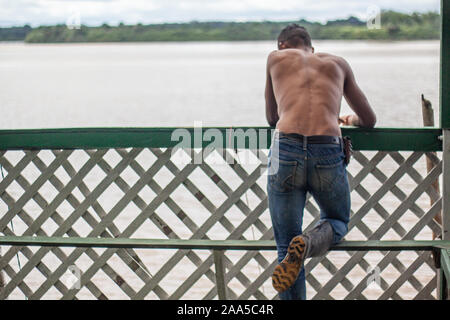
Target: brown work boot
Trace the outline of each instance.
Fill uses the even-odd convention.
[[[293,285],[297,278],[306,258],[323,256],[330,248],[333,242],[333,230],[331,225],[328,221],[324,220],[316,225],[313,229],[301,235],[295,236],[291,241],[288,247],[286,256],[280,264],[276,266],[272,276],[272,282],[274,289],[281,293]]]
[[[306,242],[303,236],[300,235],[293,238],[290,243],[288,247],[286,256],[280,264],[276,266],[272,276],[272,282],[274,289],[280,293],[285,291],[294,284],[304,263],[306,250]]]

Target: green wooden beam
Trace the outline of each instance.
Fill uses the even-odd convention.
[[[441,261],[440,259],[441,264],[441,268],[442,268],[444,273],[447,280],[448,286],[450,289],[450,249],[441,249]]]
[[[450,129],[450,0],[441,0],[441,51],[440,74],[440,128]]]
[[[271,240],[213,240],[191,239],[144,239],[122,238],[102,238],[60,237],[26,236],[0,236],[0,245],[23,246],[44,246],[67,247],[90,247],[113,248],[121,248],[164,249],[197,249],[220,250],[275,250],[276,246],[275,242]],[[374,250],[387,251],[410,250],[414,251],[427,250],[433,250],[433,248],[450,248],[450,241],[437,240],[419,241],[414,240],[388,241],[368,240],[370,241],[344,241],[335,246],[330,250],[351,251],[363,251]]]
[[[216,286],[219,300],[226,300],[227,298],[227,288],[225,280],[225,271],[226,273],[224,262],[224,251],[222,250],[213,250],[213,255],[215,268],[215,272]]]
[[[447,247],[447,249],[441,249],[440,260],[440,291],[439,289],[440,299],[443,300],[448,299],[448,291],[450,287],[450,251]]]
[[[184,139],[174,139],[174,134],[185,134],[189,137],[190,141],[186,138],[189,146],[195,146],[194,140],[203,136],[206,132],[219,134],[220,138],[215,146],[230,147],[230,128],[222,127],[213,128],[205,127],[195,135],[195,128],[191,127],[183,128],[168,127],[164,128],[83,128],[47,129],[0,130],[0,150],[57,149],[87,149],[120,148],[175,147]],[[352,137],[354,150],[411,151],[442,151],[442,145],[440,138],[443,130],[435,128],[378,128],[370,129],[349,127],[342,129],[342,134]],[[270,146],[273,128],[265,127],[235,127],[232,132],[234,136],[234,146],[240,148],[251,148],[266,149]],[[212,143],[208,140],[201,139],[201,146],[206,147]],[[250,136],[256,137],[254,145],[248,141]]]

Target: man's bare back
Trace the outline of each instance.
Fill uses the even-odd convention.
[[[298,48],[285,48],[273,52],[269,55],[267,64],[266,103],[266,113],[269,124],[286,133],[298,133],[306,136],[319,135],[341,136],[339,121],[345,125],[356,125],[368,127],[373,127],[376,120],[375,115],[363,93],[356,83],[353,73],[349,65],[343,58],[329,54],[323,53],[315,54],[313,48],[302,47]],[[351,108],[355,111],[356,115],[339,117],[342,95],[346,98]]]
[[[350,219],[351,205],[350,188],[346,169],[348,152],[345,152],[343,141],[334,137],[342,135],[338,124],[373,127],[376,120],[375,115],[362,91],[357,85],[350,66],[343,58],[323,53],[314,54],[310,36],[306,29],[296,24],[289,24],[280,33],[277,40],[279,50],[271,53],[267,60],[266,105],[266,116],[270,126],[275,126],[282,132],[274,136],[270,153],[267,186],[268,204],[277,246],[278,264],[274,269],[272,276],[272,284],[282,300],[306,299],[306,280],[303,266],[305,259],[322,256],[347,234]],[[321,208],[320,222],[313,228],[303,232],[302,227],[304,210],[308,192]],[[346,98],[355,115],[339,117],[342,95]],[[305,139],[288,133],[296,133],[305,136],[321,136],[309,139]]]

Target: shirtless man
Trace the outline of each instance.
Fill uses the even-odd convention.
[[[280,299],[306,299],[305,277],[303,265],[306,258],[324,255],[332,245],[338,243],[348,231],[350,208],[350,192],[344,159],[343,144],[339,124],[368,127],[375,127],[376,117],[364,94],[358,86],[350,66],[343,58],[325,53],[314,53],[310,37],[306,29],[295,24],[289,24],[278,36],[278,50],[269,54],[267,65],[267,78],[265,94],[266,104],[266,115],[269,125],[277,127],[269,156],[268,195],[269,206],[277,247],[279,265],[275,268],[272,278],[273,287],[280,293]],[[302,234],[302,221],[307,191],[313,196],[320,208],[320,220],[314,228]],[[349,105],[356,114],[339,117],[342,95],[346,98]]]

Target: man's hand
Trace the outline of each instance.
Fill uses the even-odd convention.
[[[346,115],[339,117],[338,121],[339,123],[340,124],[346,126],[360,126],[360,121],[358,116],[356,115]]]

